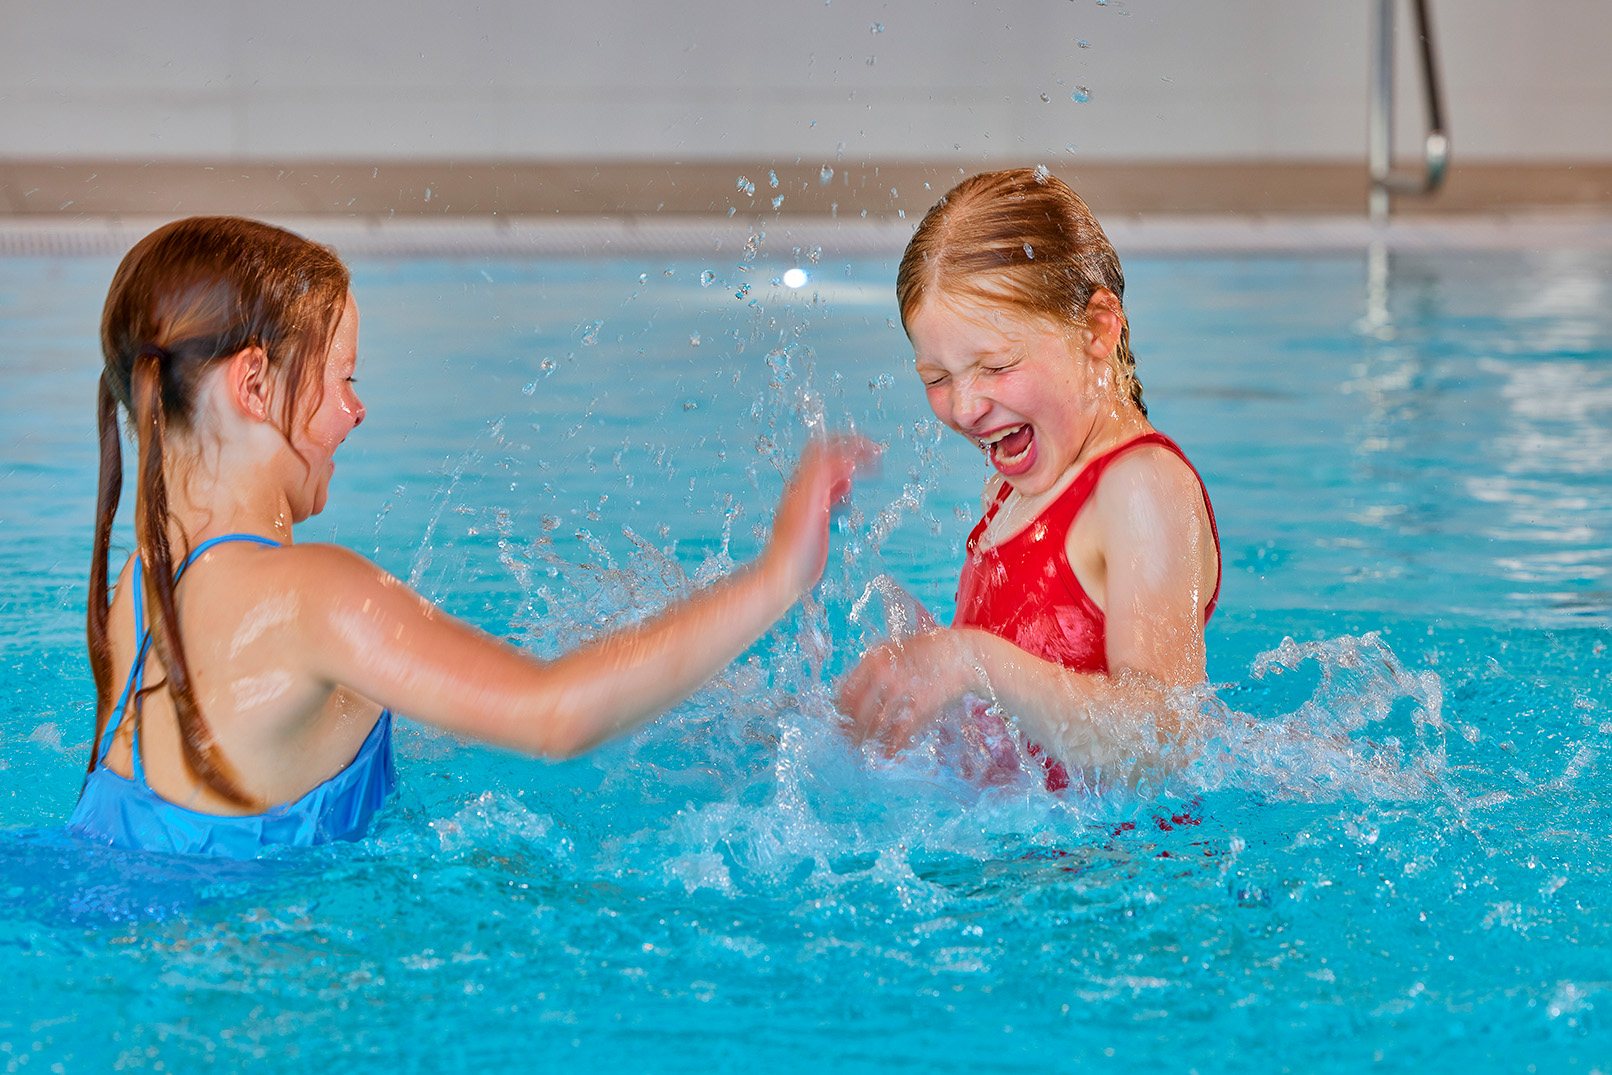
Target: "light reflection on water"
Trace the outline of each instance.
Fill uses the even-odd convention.
[[[447,1042],[464,1067],[533,1062],[678,1070],[737,1064],[897,1068],[927,1056],[998,1071],[1076,1062],[1356,1070],[1381,1051],[1384,1067],[1531,1062],[1566,1070],[1606,1051],[1606,760],[1612,732],[1606,553],[1612,481],[1592,451],[1609,437],[1612,315],[1604,306],[1605,255],[1396,257],[1381,316],[1366,332],[1363,266],[1354,258],[1132,260],[1127,299],[1151,411],[1203,470],[1219,514],[1227,577],[1209,648],[1221,734],[1182,770],[1057,798],[1029,774],[982,792],[958,775],[942,739],[895,763],[859,756],[836,731],[827,692],[884,620],[851,611],[884,573],[944,619],[983,473],[977,454],[927,417],[889,296],[890,263],[823,264],[802,294],[701,286],[701,271],[736,280],[732,263],[370,263],[357,266],[367,424],[340,455],[331,511],[307,532],[353,544],[458,614],[548,656],[654,608],[758,549],[783,468],[817,418],[889,439],[883,475],[857,493],[819,595],[687,704],[641,734],[568,764],[532,763],[405,724],[399,742],[404,791],[369,841],[210,876],[8,831],[0,844],[0,971],[11,984],[0,1038],[81,1067],[222,1065],[342,1054],[346,1068],[421,1067]],[[96,310],[108,263],[0,264],[0,315],[19,358],[4,367],[9,441],[3,618],[5,827],[54,826],[71,804],[89,726],[79,632],[94,445],[87,438]]]

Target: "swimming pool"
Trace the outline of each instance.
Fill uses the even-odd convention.
[[[816,600],[670,717],[627,741],[563,765],[525,760],[405,724],[399,742],[402,794],[366,842],[238,866],[206,866],[88,850],[53,835],[76,795],[92,720],[80,625],[94,478],[92,413],[98,313],[112,258],[0,258],[6,460],[0,471],[0,653],[6,683],[0,723],[0,1061],[9,1070],[238,1068],[424,1071],[567,1065],[603,1070],[846,1069],[1111,1070],[1612,1070],[1612,803],[1605,790],[1612,733],[1612,257],[1603,251],[1399,254],[1383,306],[1359,256],[1128,258],[1128,308],[1152,417],[1192,455],[1213,493],[1224,545],[1224,596],[1209,631],[1211,672],[1228,731],[1196,764],[1135,794],[1049,796],[1031,780],[981,794],[929,758],[878,764],[853,753],[834,730],[825,691],[881,623],[869,585],[884,572],[944,617],[984,472],[978,455],[927,416],[892,303],[893,260],[763,249],[759,255],[548,261],[478,258],[356,261],[366,425],[340,453],[330,510],[299,532],[364,551],[460,616],[550,655],[753,553],[788,461],[816,421],[889,440],[882,477],[858,491]],[[797,261],[813,278],[796,292],[772,282]]]

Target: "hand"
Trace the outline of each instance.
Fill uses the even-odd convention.
[[[949,705],[969,692],[988,694],[980,657],[971,644],[974,632],[942,629],[920,632],[900,642],[888,641],[871,648],[842,683],[836,703],[850,719],[852,740],[859,745],[870,739],[882,743],[888,755],[910,746],[913,736]]]
[[[849,495],[856,472],[876,460],[880,449],[872,442],[856,435],[838,435],[811,441],[781,499],[773,520],[773,534],[763,559],[775,569],[781,571],[794,598],[814,586],[825,568],[829,546],[830,508]]]

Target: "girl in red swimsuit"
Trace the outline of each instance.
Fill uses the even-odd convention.
[[[1206,680],[1204,629],[1219,590],[1220,560],[1214,517],[1203,483],[1178,446],[1150,425],[1129,347],[1121,268],[1111,245],[1079,196],[1042,168],[979,174],[958,185],[929,211],[906,249],[897,277],[897,298],[931,408],[944,423],[980,446],[994,468],[983,495],[984,515],[968,539],[953,625],[873,648],[846,679],[839,699],[857,739],[878,741],[893,753],[907,746],[951,704],[968,694],[996,705],[1016,720],[1054,791],[1069,784],[1069,771],[1123,778],[1183,733],[1183,697]]]

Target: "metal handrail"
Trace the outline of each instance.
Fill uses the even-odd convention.
[[[1426,0],[1412,0],[1420,46],[1420,63],[1429,129],[1424,142],[1424,169],[1419,172],[1394,171],[1392,159],[1393,129],[1395,0],[1377,0],[1375,45],[1372,74],[1369,119],[1369,160],[1371,187],[1368,206],[1371,218],[1378,223],[1387,221],[1391,193],[1427,194],[1437,189],[1444,181],[1449,163],[1450,141],[1445,127],[1441,88],[1436,65],[1431,23]]]

